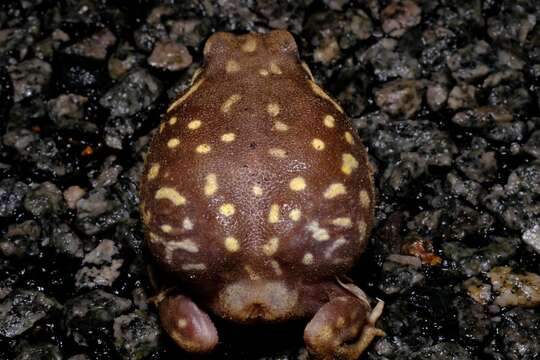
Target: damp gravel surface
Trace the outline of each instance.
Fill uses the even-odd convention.
[[[285,28],[292,32],[317,81],[342,103],[368,150],[375,173],[377,196],[376,224],[368,249],[350,275],[373,299],[382,299],[387,306],[378,324],[388,335],[375,341],[361,358],[373,360],[408,359],[459,359],[540,360],[540,7],[535,0],[310,0],[288,1],[238,0],[205,1],[39,0],[2,1],[0,5],[0,359],[191,359],[165,336],[150,298],[155,295],[147,275],[147,257],[138,210],[138,184],[148,143],[168,104],[188,87],[190,77],[201,64],[204,40],[217,29],[239,33]],[[197,359],[307,359],[302,340],[303,323],[254,327],[235,325],[216,319],[221,340],[216,353]]]

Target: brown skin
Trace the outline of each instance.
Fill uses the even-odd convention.
[[[374,336],[382,334],[374,326],[382,305],[373,312],[363,293],[353,285],[341,285],[334,279],[350,270],[366,246],[373,221],[373,181],[365,149],[341,108],[313,82],[307,66],[300,61],[295,41],[287,31],[273,31],[266,35],[252,34],[237,36],[226,33],[216,33],[209,38],[204,48],[205,62],[200,72],[194,76],[192,87],[170,106],[165,120],[151,144],[141,185],[141,208],[150,250],[161,268],[169,272],[190,295],[166,293],[159,306],[163,327],[179,345],[190,352],[209,352],[218,342],[217,332],[210,318],[194,302],[224,318],[241,323],[280,322],[298,318],[312,318],[304,333],[306,345],[316,359],[357,359]]]

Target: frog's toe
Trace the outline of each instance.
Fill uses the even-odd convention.
[[[169,335],[180,347],[189,352],[205,353],[213,350],[218,342],[218,336],[217,331],[210,317],[197,306],[192,300],[185,296],[181,295],[172,295],[166,297],[159,305],[159,312],[162,324]]]
[[[365,301],[353,296],[342,296],[333,299],[321,307],[306,327],[304,334],[304,340],[309,351],[315,359],[327,359],[356,360],[369,345],[375,336],[384,336],[384,332],[375,327],[375,322],[382,312],[383,303],[379,302],[373,311]]]

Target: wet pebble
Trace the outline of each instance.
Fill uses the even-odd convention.
[[[159,41],[155,46],[148,60],[148,62],[151,66],[170,71],[178,71],[186,68],[190,66],[193,60],[191,55],[185,45],[178,43],[169,41],[167,42]]]
[[[115,345],[119,352],[124,358],[133,359],[142,359],[156,351],[158,345],[158,341],[161,334],[161,329],[158,321],[156,317],[141,310],[137,310],[129,314],[120,316],[115,319],[113,324]]]
[[[113,46],[116,42],[116,37],[109,29],[105,28],[93,34],[91,37],[82,40],[64,49],[63,51],[68,54],[84,57],[95,60],[104,60],[107,55],[107,49]]]

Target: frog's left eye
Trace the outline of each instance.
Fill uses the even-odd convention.
[[[290,55],[295,57],[299,56],[298,52],[298,48],[295,40],[291,33],[285,30],[274,30],[265,35],[265,39],[266,47],[273,53]]]

